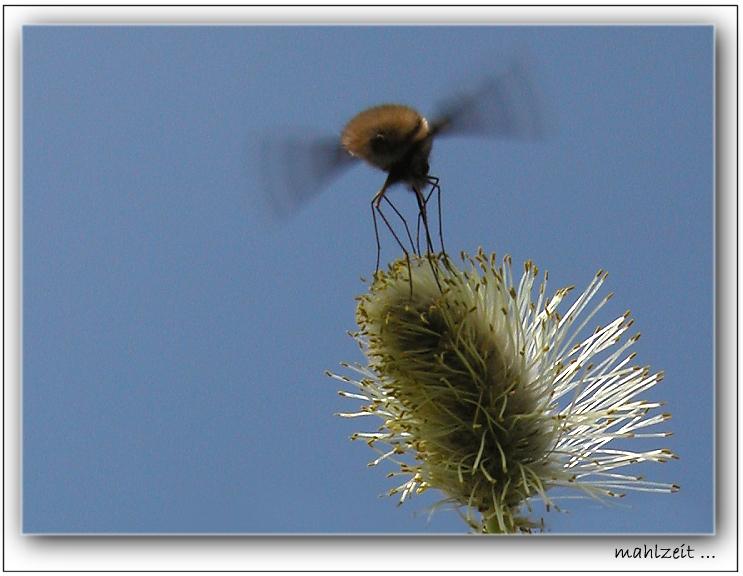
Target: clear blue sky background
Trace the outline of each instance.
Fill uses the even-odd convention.
[[[361,164],[344,173],[289,220],[272,221],[265,210],[255,152],[263,135],[277,129],[333,136],[363,107],[390,101],[411,104],[427,115],[442,100],[504,69],[516,57],[528,51],[555,129],[547,140],[533,143],[454,138],[436,142],[431,164],[443,187],[446,241],[451,253],[478,248],[512,254],[517,270],[527,257],[550,272],[550,291],[567,284],[586,285],[599,267],[611,272],[605,290],[617,293],[600,317],[606,322],[630,308],[643,337],[635,347],[638,362],[666,372],[665,380],[645,396],[666,401],[674,437],[652,443],[679,452],[680,461],[640,468],[649,479],[681,484],[677,495],[630,493],[619,506],[605,507],[592,501],[569,501],[569,514],[551,512],[544,518],[553,533],[636,532],[710,532],[713,528],[713,31],[711,27],[551,27],[286,27],[25,27],[23,37],[23,522],[25,532],[328,532],[465,532],[457,514],[441,511],[428,520],[424,509],[439,498],[428,494],[396,508],[396,500],[378,496],[393,485],[382,469],[365,466],[375,453],[347,437],[364,424],[332,416],[357,405],[336,395],[338,385],[322,372],[362,358],[346,331],[354,328],[354,300],[374,266],[375,246],[368,204],[385,175]],[[390,237],[384,237],[384,262],[399,255]],[[401,187],[390,196],[406,207],[407,193]]]

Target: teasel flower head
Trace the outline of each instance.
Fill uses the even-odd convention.
[[[342,363],[351,375],[327,374],[358,389],[339,393],[363,404],[357,411],[338,414],[346,418],[378,418],[382,423],[377,429],[355,433],[352,438],[364,441],[380,455],[370,465],[391,462],[398,467],[388,476],[404,480],[387,492],[400,500],[436,488],[446,496],[434,507],[454,507],[474,531],[486,533],[529,532],[544,525],[542,519],[529,518],[534,500],[541,498],[548,510],[556,507],[552,494],[570,489],[583,496],[606,500],[623,496],[626,491],[676,492],[677,485],[652,482],[621,469],[642,462],[666,462],[677,457],[665,448],[639,452],[626,449],[627,439],[668,437],[671,433],[654,429],[671,417],[656,410],[663,404],[638,398],[662,380],[662,374],[632,364],[636,355],[627,351],[640,335],[626,336],[633,322],[628,312],[577,341],[611,294],[591,306],[607,275],[601,270],[564,313],[558,311],[573,289],[564,287],[548,298],[546,290],[547,274],[539,282],[537,266],[527,260],[520,280],[513,279],[509,256],[499,263],[481,250],[473,258],[463,253],[461,269],[445,256],[411,257],[410,268],[404,259],[392,263],[386,271],[377,272],[368,292],[358,298],[356,319],[360,330],[353,334],[368,359],[367,365]]]

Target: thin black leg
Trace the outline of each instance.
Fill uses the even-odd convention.
[[[430,234],[430,230],[428,222],[427,213],[426,200],[420,191],[416,189],[415,192],[419,210],[419,215],[422,219],[426,240],[426,245],[428,253],[434,253],[434,250]]]
[[[386,195],[382,198],[390,205],[394,211],[398,216],[403,223],[406,231],[407,236],[410,242],[411,248],[415,255],[416,248],[412,238],[408,224],[405,218]]]
[[[379,236],[377,220],[376,215],[375,204],[377,200],[376,195],[372,200],[370,205],[373,218],[373,223],[374,227],[376,244],[377,248],[376,257],[375,276],[379,270],[381,250],[381,246]]]
[[[382,219],[404,253],[408,270],[410,289],[410,298],[412,301],[413,289],[412,271],[409,253],[399,238],[378,204],[373,203],[372,206],[378,212]]]
[[[426,258],[427,258],[439,290],[443,292],[439,279],[438,269],[438,265],[434,266],[433,262],[436,257],[430,235],[426,209],[426,201],[419,189],[414,189],[419,209],[419,215],[422,219],[424,230],[426,237],[427,249]]]
[[[419,213],[417,218],[417,222],[416,241],[418,249],[418,254],[421,255],[420,244],[420,231],[422,218],[422,214],[419,209]],[[433,192],[433,187],[429,192],[425,199],[424,204],[426,206]]]
[[[433,176],[429,176],[429,183],[432,187],[427,198],[427,202],[434,190],[437,192],[437,201],[438,221],[440,245],[442,253],[446,256],[446,251],[443,239],[442,213],[441,194],[441,189],[439,185],[439,178]]]

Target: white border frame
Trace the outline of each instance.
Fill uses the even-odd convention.
[[[98,6],[94,7],[35,6],[4,7],[4,168],[4,326],[4,470],[4,569],[9,571],[110,570],[124,571],[161,570],[449,570],[578,571],[593,570],[632,571],[727,571],[738,569],[737,437],[729,433],[737,423],[737,356],[732,344],[737,344],[737,277],[737,146],[737,6],[630,6],[410,7],[185,7],[177,5],[153,7]],[[708,24],[717,27],[717,121],[716,282],[716,313],[717,416],[717,535],[713,537],[628,537],[472,538],[436,537],[293,537],[51,537],[25,536],[20,534],[20,327],[21,315],[20,238],[20,43],[22,25],[43,23],[154,24],[310,24],[314,23],[526,24]],[[645,544],[674,547],[690,543],[696,550],[695,560],[614,560],[614,547]]]

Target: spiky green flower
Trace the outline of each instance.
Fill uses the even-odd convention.
[[[360,331],[354,335],[368,358],[368,365],[342,364],[356,373],[354,378],[328,373],[333,377],[356,386],[361,393],[340,392],[344,396],[364,402],[360,411],[339,415],[348,418],[376,415],[383,423],[377,431],[355,433],[352,438],[364,440],[381,455],[369,465],[393,460],[400,468],[389,476],[404,476],[406,480],[388,492],[400,495],[401,504],[409,496],[435,487],[447,496],[441,503],[453,505],[475,531],[493,533],[528,531],[540,525],[525,515],[534,497],[541,498],[548,508],[555,505],[548,493],[553,488],[572,488],[597,499],[622,496],[624,490],[674,492],[678,486],[653,482],[617,470],[639,462],[665,462],[676,456],[666,449],[637,452],[610,446],[615,439],[667,437],[670,433],[645,430],[670,418],[669,414],[652,412],[662,404],[636,398],[662,380],[662,373],[651,373],[648,368],[631,365],[635,355],[626,352],[640,335],[622,339],[632,323],[628,312],[576,343],[577,337],[612,294],[592,308],[588,307],[607,276],[602,270],[562,316],[557,309],[573,288],[560,289],[551,297],[546,297],[546,273],[532,298],[538,273],[532,262],[526,262],[521,279],[515,284],[508,256],[500,265],[481,251],[473,258],[463,254],[464,269],[457,268],[447,257],[411,259],[412,291],[406,260],[396,261],[384,272],[378,272],[368,293],[359,298],[356,316]]]

